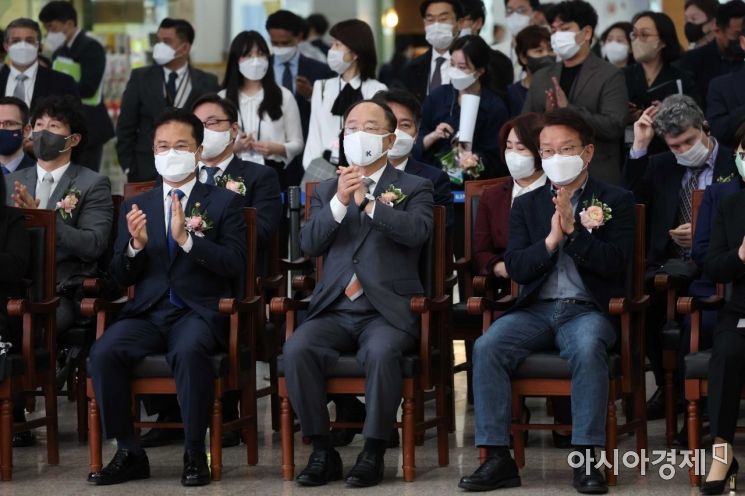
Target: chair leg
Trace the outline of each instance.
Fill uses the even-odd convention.
[[[525,430],[514,427],[514,422],[522,422],[522,397],[518,395],[513,394],[512,399],[512,411],[513,425],[512,429],[513,446],[513,450],[516,463],[519,468],[523,468],[525,465],[525,457],[524,434]]]
[[[675,390],[673,370],[667,369],[665,372],[665,411],[666,437],[667,448],[671,447],[675,436],[677,432],[677,414],[675,410]]]
[[[58,419],[57,406],[57,397],[54,379],[56,370],[52,369],[50,375],[50,380],[44,390],[45,396],[45,414],[47,441],[47,451],[48,463],[51,465],[59,465],[59,459]]]
[[[643,382],[642,383],[634,394],[634,412],[635,410],[634,420],[641,422],[635,430],[636,432],[636,442],[637,452],[641,458],[642,450],[648,450],[647,422],[646,411],[646,389]],[[642,467],[640,463],[640,471]]]
[[[222,472],[222,402],[220,397],[216,393],[213,403],[213,407],[210,431],[210,451],[211,457],[210,464],[212,480],[217,481],[221,480]]]
[[[255,379],[252,385],[250,384],[244,387],[241,392],[241,418],[249,417],[249,425],[241,430],[244,434],[243,438],[246,445],[247,453],[247,464],[253,466],[258,464],[258,428]]]
[[[278,432],[280,428],[279,412],[280,406],[280,401],[277,390],[278,386],[277,367],[277,355],[269,357],[270,392],[271,423],[273,432]]]
[[[616,472],[617,468],[613,465],[614,456],[612,455],[617,447],[617,411],[615,402],[616,394],[615,384],[611,383],[609,390],[606,425],[606,449],[607,459],[610,464],[606,469],[606,481],[609,486],[615,486],[617,482]]]
[[[0,468],[0,478],[4,481],[10,481],[12,477],[12,400],[8,398],[2,400],[0,407],[0,442],[2,442]]]
[[[701,444],[700,419],[698,415],[697,401],[692,400],[688,402],[687,413],[688,441],[688,448],[692,453],[692,459],[693,465],[689,470],[689,477],[691,486],[695,487],[701,485],[701,478],[700,473],[697,469],[699,465],[698,455]]]
[[[87,378],[86,362],[87,355],[81,351],[76,369],[76,392],[77,422],[78,439],[79,443],[83,444],[87,441],[88,433],[87,408],[86,382]]]
[[[89,419],[89,442],[90,464],[90,471],[95,473],[100,471],[102,468],[102,448],[101,429],[99,412],[96,399],[94,398],[90,398],[88,403]]]
[[[413,397],[407,395],[404,399],[403,404],[402,420],[403,426],[403,442],[402,446],[403,458],[403,474],[405,482],[413,482],[416,474],[415,465],[415,457],[414,453],[415,449],[416,409],[416,403]]]
[[[424,394],[421,388],[416,390],[414,394],[415,410],[415,421],[418,425],[424,421],[424,411],[425,407]],[[416,446],[421,446],[424,444],[425,434],[425,429],[420,429],[415,434],[415,442]]]
[[[450,403],[442,383],[436,387],[436,406],[437,424],[436,428],[437,432],[438,462],[439,466],[447,466],[449,463],[449,443],[448,414]]]
[[[294,431],[293,416],[290,403],[288,397],[281,397],[280,409],[280,413],[282,453],[282,474],[284,480],[289,481],[294,480]]]

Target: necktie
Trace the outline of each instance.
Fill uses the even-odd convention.
[[[14,90],[13,96],[25,102],[26,100],[26,95],[25,82],[28,78],[28,76],[24,74],[18,74],[16,77],[16,86]]]
[[[678,220],[680,224],[690,223],[692,219],[692,192],[697,189],[699,177],[704,170],[705,166],[690,169],[689,178],[681,189],[679,195],[679,207]],[[684,259],[688,257],[689,252],[690,251],[681,247],[676,247],[680,255]]]
[[[177,72],[172,72],[168,75],[167,88],[167,92],[171,102],[175,107],[176,99],[176,91],[177,93],[176,85],[176,81],[178,77]]]
[[[282,79],[282,85],[286,88],[291,92],[293,92],[293,80],[289,62],[284,62],[284,69]]]
[[[3,175],[5,175],[10,174],[10,170],[8,169],[3,165],[1,166],[0,167],[1,168]]]
[[[171,204],[169,201],[167,216],[167,240],[169,255],[172,261],[176,255],[178,246],[177,242],[173,239],[171,226],[172,222],[172,215]],[[184,308],[185,305],[182,299],[174,292],[172,288],[169,288],[169,299],[172,304],[178,308]],[[178,196],[179,200],[183,199],[184,195],[183,191],[177,189],[173,189],[168,193],[171,198],[174,192]]]
[[[345,289],[345,294],[350,301],[354,301],[362,295],[364,291],[360,282],[357,277],[356,273],[354,273]],[[371,187],[374,183],[373,179],[367,178],[363,178],[363,182],[369,194]],[[364,211],[361,215],[365,216]]]
[[[37,188],[36,195],[36,199],[40,199],[39,208],[44,209],[48,208],[48,203],[54,183],[54,179],[51,173],[47,172],[43,177],[41,183]]]
[[[437,57],[436,61],[436,65],[429,85],[429,94],[436,89],[441,86],[442,82],[441,70],[442,66],[446,59],[443,57]]]
[[[203,169],[206,173],[206,177],[205,184],[214,186],[216,185],[215,178],[216,173],[220,171],[220,167],[215,167],[203,166],[202,170]]]

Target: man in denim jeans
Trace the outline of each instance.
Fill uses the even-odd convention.
[[[461,479],[459,488],[479,491],[519,486],[521,482],[516,465],[509,452],[511,412],[511,375],[531,352],[555,349],[568,361],[572,371],[572,443],[575,449],[586,451],[605,444],[605,420],[608,391],[607,351],[616,343],[616,330],[607,313],[609,298],[624,295],[627,268],[632,255],[634,227],[634,201],[631,192],[589,178],[588,167],[594,152],[593,129],[577,114],[564,108],[548,113],[538,142],[542,163],[550,183],[515,200],[510,215],[509,239],[505,262],[510,277],[522,286],[514,309],[496,321],[474,345],[474,388],[477,446],[488,448],[488,459],[472,475]],[[607,485],[602,474],[593,467],[589,476],[582,467],[574,470],[574,486],[580,493],[607,493]]]

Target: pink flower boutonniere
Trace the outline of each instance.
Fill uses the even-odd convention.
[[[218,186],[219,186],[234,192],[243,196],[246,194],[246,189],[244,181],[242,177],[233,178],[229,175],[224,174],[218,177],[216,182]]]
[[[191,215],[185,218],[185,225],[186,231],[198,237],[203,237],[205,236],[204,232],[212,228],[213,226],[211,221],[206,214],[200,211],[201,204],[197,202],[191,210]]]
[[[398,204],[404,200],[408,196],[403,193],[401,189],[396,187],[393,185],[389,185],[385,192],[378,196],[378,200],[387,205],[392,207]]]
[[[449,177],[451,182],[456,185],[462,185],[464,181],[464,175],[468,175],[471,179],[478,179],[485,168],[483,163],[478,155],[470,151],[461,150],[456,144],[449,152],[436,156],[440,161]]]
[[[579,214],[581,223],[590,233],[595,229],[603,226],[608,221],[612,219],[612,209],[606,204],[600,201],[593,196],[592,200],[583,202],[583,209]]]
[[[58,211],[63,219],[66,219],[70,217],[72,212],[76,207],[79,201],[81,194],[80,190],[74,187],[71,187],[62,199],[56,203],[55,210]]]

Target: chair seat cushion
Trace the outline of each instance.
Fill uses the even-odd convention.
[[[0,355],[0,380],[2,380],[21,375],[24,370],[24,362],[20,353],[10,353],[12,354]],[[35,367],[38,373],[49,370],[50,358],[49,352],[43,349],[39,349],[35,351]]]
[[[470,314],[467,310],[467,306],[465,302],[460,302],[453,305],[451,311],[453,327],[455,332],[462,335],[464,331],[472,331],[474,340],[475,339],[482,335],[483,324],[482,315],[476,315]]]
[[[674,322],[667,322],[662,329],[662,338],[663,350],[673,350],[677,351],[679,349],[681,337],[681,329],[679,323],[672,321]]]
[[[353,377],[365,377],[365,369],[357,362],[356,355],[341,355],[337,363],[329,372],[328,377],[340,378]],[[402,362],[402,373],[403,377],[408,378],[414,377],[418,375],[420,371],[420,360],[418,355],[404,355]],[[279,355],[277,363],[278,376],[284,377],[284,370],[283,355]],[[439,361],[439,355],[436,351],[432,357],[434,368]]]
[[[538,379],[542,378],[557,379],[571,379],[572,376],[569,362],[559,356],[558,352],[540,352],[531,354],[521,363],[513,374],[513,378],[518,379]],[[621,360],[619,355],[615,353],[609,353],[608,358],[609,372],[610,378],[615,378],[619,376],[621,372]]]
[[[84,326],[74,326],[57,335],[57,343],[61,346],[79,346],[82,348],[86,348],[90,346],[95,339],[95,328],[91,326],[88,327]]]
[[[173,375],[165,354],[155,354],[147,356],[138,362],[133,369],[131,375],[132,378],[149,378],[172,377]],[[215,377],[227,375],[229,368],[229,355],[223,352],[214,354],[210,358],[210,366]],[[242,370],[246,370],[251,364],[251,353],[249,349],[243,349],[240,354],[239,358]],[[90,371],[90,359],[89,357],[87,365]]]
[[[685,377],[688,379],[708,379],[709,362],[711,357],[711,350],[701,351],[703,352],[690,353],[684,357],[685,366]]]

